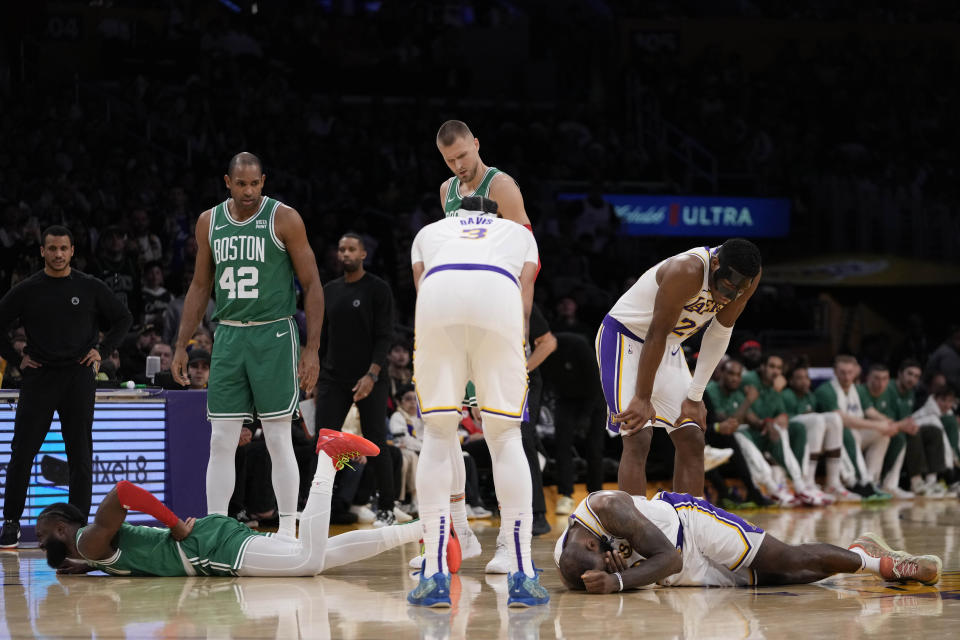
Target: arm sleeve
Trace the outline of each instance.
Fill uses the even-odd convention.
[[[117,496],[121,504],[125,509],[138,511],[152,516],[169,528],[174,527],[180,519],[147,490],[125,480],[117,483]]]
[[[20,361],[20,356],[13,347],[12,343],[9,338],[7,330],[13,321],[20,318],[22,310],[21,305],[22,297],[21,293],[22,287],[15,285],[0,301],[0,357],[9,362],[19,365]]]
[[[698,401],[702,400],[705,388],[723,355],[727,349],[732,331],[732,327],[725,327],[718,321],[714,319],[707,328],[703,337],[694,375],[686,396],[691,400]]]
[[[377,294],[376,314],[374,318],[374,331],[371,363],[381,365],[385,363],[393,330],[394,301],[389,286],[384,282],[380,282]]]
[[[133,318],[131,313],[104,283],[94,279],[93,283],[97,291],[97,301],[98,311],[110,323],[110,329],[105,335],[101,347],[102,356],[107,357],[118,347],[132,324]]]

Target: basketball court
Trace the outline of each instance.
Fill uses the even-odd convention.
[[[944,562],[944,578],[934,587],[885,583],[871,575],[844,575],[806,586],[732,589],[654,588],[614,595],[598,596],[564,590],[552,561],[552,549],[566,518],[555,517],[553,532],[533,540],[534,559],[552,596],[549,606],[508,610],[505,576],[484,576],[483,568],[495,549],[497,520],[472,521],[485,550],[481,557],[467,560],[452,585],[454,607],[448,611],[409,607],[404,597],[417,583],[406,562],[418,551],[412,544],[360,563],[340,567],[315,578],[119,578],[95,574],[57,577],[37,548],[0,553],[4,576],[0,636],[16,638],[163,638],[427,638],[500,638],[512,640],[597,637],[704,638],[938,638],[954,636],[960,622],[960,503],[954,499],[890,503],[881,507],[841,506],[813,509],[743,511],[739,514],[787,542],[822,541],[847,546],[860,531],[880,532],[894,548],[940,555]],[[584,496],[581,485],[576,500]]]

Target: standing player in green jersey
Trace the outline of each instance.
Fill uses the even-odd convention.
[[[98,509],[93,523],[87,525],[87,516],[70,504],[59,503],[46,507],[38,517],[36,531],[40,548],[46,552],[48,564],[60,573],[79,573],[101,570],[111,575],[134,576],[247,576],[270,577],[314,576],[323,570],[372,556],[404,543],[415,542],[422,534],[418,525],[394,526],[365,531],[354,531],[328,538],[330,501],[335,473],[351,459],[379,454],[378,447],[362,437],[330,430],[318,432],[318,464],[301,522],[301,536],[299,540],[259,533],[231,518],[216,514],[197,519],[181,520],[149,492],[127,481],[121,481],[107,495]],[[124,522],[128,510],[135,510],[152,516],[168,528],[130,525]]]
[[[213,349],[206,408],[212,427],[211,448],[206,477],[207,513],[226,515],[235,482],[234,457],[244,421],[252,421],[255,411],[260,420],[272,464],[272,476],[279,514],[279,533],[294,538],[299,484],[299,473],[292,445],[290,421],[298,410],[299,388],[309,392],[316,382],[319,370],[318,354],[324,309],[324,296],[314,255],[308,243],[303,222],[297,211],[261,193],[266,179],[259,158],[245,151],[232,157],[224,180],[231,197],[201,214],[196,226],[197,254],[193,280],[186,296],[171,370],[176,381],[186,385],[187,344],[199,324],[212,290],[215,294],[217,327]],[[296,310],[295,275],[303,288],[308,341],[301,353],[297,326],[292,317]]]

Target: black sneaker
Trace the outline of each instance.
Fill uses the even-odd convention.
[[[376,520],[371,524],[375,528],[379,528],[392,525],[396,523],[396,518],[392,510],[384,510],[382,509],[377,511]]]
[[[544,513],[539,512],[533,514],[532,531],[532,536],[538,536],[551,532],[551,527],[546,518]]]
[[[21,533],[19,521],[5,520],[0,531],[0,549],[10,549],[18,547]]]

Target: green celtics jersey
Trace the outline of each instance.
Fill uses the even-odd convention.
[[[864,412],[870,407],[874,408],[889,419],[896,420],[900,419],[899,413],[900,409],[900,402],[891,382],[878,397],[872,396],[866,384],[858,384],[856,387]]]
[[[503,172],[493,167],[488,167],[479,185],[473,193],[461,196],[459,191],[460,187],[460,182],[459,178],[455,176],[448,186],[444,207],[445,216],[450,217],[459,209],[462,201],[462,197],[471,196],[478,196],[489,197],[490,185],[494,177],[498,174]]]
[[[709,398],[713,411],[716,415],[718,421],[726,419],[734,415],[745,400],[745,396],[744,392],[738,389],[728,393],[723,387],[715,381],[710,381],[707,386],[705,392]]]
[[[800,398],[792,389],[788,387],[781,392],[782,399],[788,416],[792,417],[796,415],[817,412],[817,398],[813,392],[809,392]]]
[[[253,537],[262,535],[234,519],[221,515],[212,515],[197,519],[192,532],[181,542],[174,541],[168,528],[139,526],[123,523],[115,539],[116,551],[110,558],[99,560],[85,560],[88,564],[111,575],[134,576],[236,576],[241,563],[246,546]],[[81,537],[84,527],[77,531],[77,542]]]
[[[215,319],[242,322],[259,322],[276,320],[293,315],[296,310],[293,267],[285,247],[275,232],[275,218],[280,202],[264,196],[259,209],[251,218],[239,223],[229,213],[226,201],[213,208],[210,221],[209,240],[215,266],[215,279],[214,284],[216,308]]]

